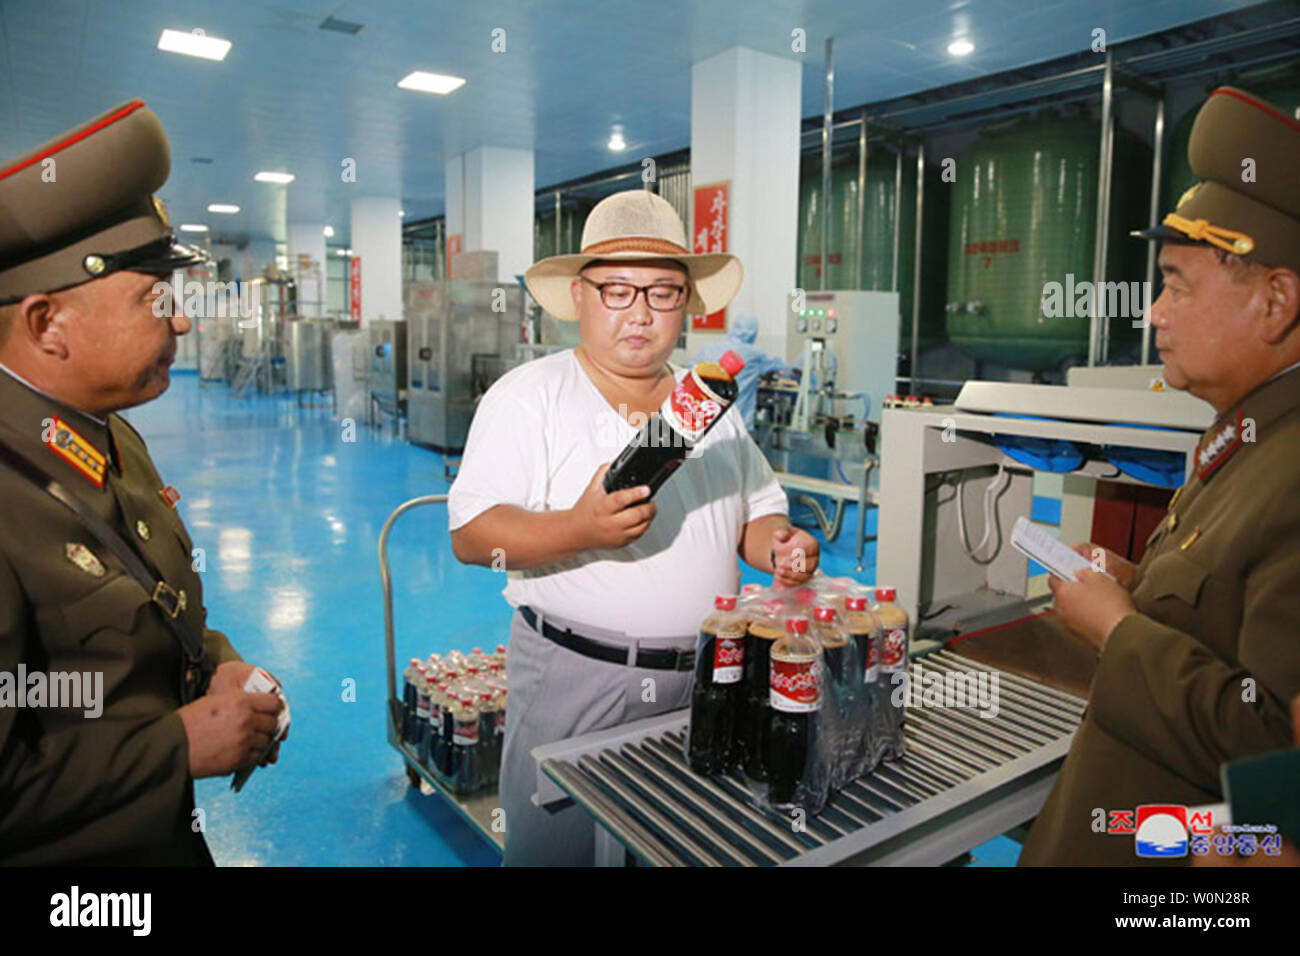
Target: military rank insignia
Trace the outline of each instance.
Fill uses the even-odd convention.
[[[106,568],[90,550],[80,543],[68,542],[65,546],[65,554],[69,561],[83,571],[97,578],[105,576]]]
[[[50,450],[61,457],[99,488],[103,489],[107,457],[59,417],[54,417],[51,435],[46,444]]]
[[[163,501],[170,507],[174,509],[181,498],[181,494],[172,486],[168,485],[158,492]]]
[[[1236,419],[1227,423],[1196,451],[1196,469],[1198,477],[1203,481],[1227,460],[1242,443],[1243,412],[1238,410]]]

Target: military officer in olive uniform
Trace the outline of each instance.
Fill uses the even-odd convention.
[[[1156,230],[1138,234],[1163,243],[1159,259],[1165,287],[1149,313],[1167,384],[1203,398],[1219,413],[1195,451],[1189,480],[1177,490],[1138,567],[1108,553],[1106,567],[1116,580],[1085,571],[1078,582],[1053,581],[1056,612],[1070,628],[1099,647],[1100,659],[1085,716],[1059,777],[1024,845],[1022,865],[1137,864],[1134,838],[1105,832],[1112,811],[1132,811],[1141,804],[1206,805],[1221,802],[1220,764],[1290,745],[1288,703],[1300,690],[1300,303],[1300,189],[1296,175],[1300,122],[1240,89],[1223,87],[1211,95],[1196,117],[1189,145],[1190,166],[1202,180]]]
[[[201,583],[191,564],[192,542],[176,509],[179,494],[159,477],[141,437],[115,412],[155,398],[167,388],[177,337],[189,331],[189,320],[156,307],[160,277],[203,260],[201,252],[175,242],[162,207],[152,195],[169,173],[169,148],[158,118],[138,100],[96,118],[0,168],[0,817],[0,864],[212,864],[194,809],[193,780],[258,765],[271,742],[281,705],[276,695],[244,693],[250,671],[223,634],[207,628]],[[98,701],[77,700],[74,685]]]

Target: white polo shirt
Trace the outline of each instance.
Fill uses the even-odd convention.
[[[627,633],[635,637],[679,637],[695,634],[715,595],[736,592],[739,585],[738,544],[745,523],[768,514],[788,514],[788,502],[771,469],[733,409],[729,409],[654,497],[658,514],[642,537],[622,548],[587,550],[561,563],[510,573],[503,594],[512,606],[526,605],[570,621]],[[449,494],[450,529],[454,531],[495,505],[507,504],[538,512],[572,508],[599,466],[613,460],[638,432],[605,400],[570,349],[526,363],[508,372],[485,393],[473,418],[460,468]],[[679,379],[687,370],[673,368]]]

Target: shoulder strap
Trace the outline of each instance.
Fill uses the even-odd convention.
[[[0,460],[69,509],[87,531],[117,558],[161,610],[164,621],[182,646],[188,663],[198,670],[198,696],[205,691],[209,678],[215,667],[203,644],[202,637],[194,632],[179,615],[182,608],[180,595],[149,568],[144,559],[108,523],[37,464],[0,438]]]

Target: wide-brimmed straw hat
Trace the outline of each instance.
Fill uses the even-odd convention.
[[[687,270],[692,290],[685,309],[690,314],[709,314],[725,307],[737,293],[743,280],[743,269],[737,257],[727,253],[693,254],[681,219],[668,201],[647,190],[629,190],[606,197],[591,210],[582,232],[581,253],[548,257],[529,267],[524,278],[530,292],[545,311],[560,319],[572,320],[577,318],[570,291],[571,280],[587,265],[598,260],[625,260],[668,258],[680,262]]]

